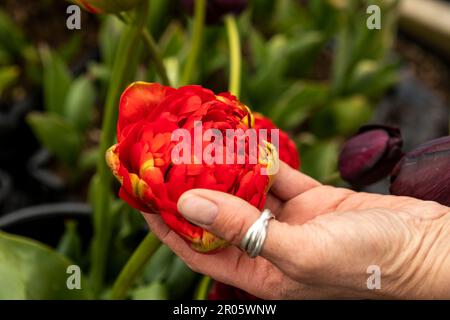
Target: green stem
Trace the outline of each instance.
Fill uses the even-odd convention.
[[[156,71],[160,77],[162,82],[162,84],[170,86],[170,81],[168,77],[160,51],[153,37],[150,32],[146,29],[144,29],[143,32],[143,38],[146,44],[153,62],[154,62]]]
[[[240,93],[241,83],[241,68],[242,62],[241,47],[238,28],[235,17],[232,15],[226,15],[225,21],[227,32],[229,45],[230,55],[230,66],[229,87],[229,91],[237,97],[239,97]]]
[[[336,171],[324,179],[323,179],[322,183],[326,185],[334,185],[340,181],[341,181],[341,176],[339,172],[337,171]]]
[[[166,85],[170,85],[170,81],[168,77],[161,53],[152,35],[147,29],[142,29],[142,36],[153,62],[154,62],[156,71],[161,78],[162,84]],[[129,16],[123,13],[118,13],[117,16],[119,19],[125,23],[129,23]]]
[[[203,34],[204,25],[206,10],[206,0],[196,0],[195,3],[194,24],[193,27],[192,46],[189,53],[185,67],[184,67],[181,79],[181,84],[186,85],[190,83],[192,77],[192,73],[195,67],[201,47]]]
[[[142,1],[141,5],[135,9],[135,17],[122,33],[115,59],[105,105],[99,151],[101,155],[105,154],[106,150],[113,144],[118,113],[118,103],[121,92],[134,71],[129,67],[129,63],[136,51],[148,14],[148,1]],[[94,178],[93,183],[96,193],[92,199],[93,212],[94,235],[92,247],[92,263],[91,274],[92,288],[95,294],[99,294],[102,288],[109,241],[111,234],[112,223],[110,203],[112,198],[110,188],[112,180],[112,176],[107,166],[103,156],[100,156],[97,165],[97,172]]]
[[[207,276],[203,276],[196,289],[195,295],[194,296],[194,300],[207,300],[208,295],[209,291],[210,284],[211,282],[211,278]]]
[[[158,239],[153,233],[149,233],[139,245],[120,273],[114,284],[111,296],[113,300],[120,300],[126,298],[127,294],[129,290],[133,285],[137,276],[141,273],[141,271],[146,264],[159,247],[160,247],[161,243]]]

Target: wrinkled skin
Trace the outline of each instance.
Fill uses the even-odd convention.
[[[150,228],[194,270],[212,277],[217,280],[242,289],[260,298],[269,299],[354,298],[450,298],[450,208],[435,203],[407,197],[389,196],[354,192],[350,190],[323,185],[284,164],[281,168],[269,195],[266,206],[276,214],[276,220],[270,220],[267,238],[260,256],[252,260],[237,247],[247,230],[261,213],[243,201],[230,195],[208,190],[192,190],[181,197],[178,206],[183,215],[193,221],[193,210],[204,208],[204,199],[211,206],[217,206],[217,216],[206,224],[197,222],[197,224],[235,245],[216,254],[205,256],[192,251],[178,236],[167,228],[158,216],[146,216]],[[381,267],[381,290],[367,290],[367,268],[372,265]],[[198,199],[203,200],[199,205]]]

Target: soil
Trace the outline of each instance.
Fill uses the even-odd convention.
[[[69,2],[58,0],[47,0],[43,1],[29,0],[3,0],[2,5],[7,13],[11,14],[12,19],[19,25],[24,32],[26,36],[34,45],[47,44],[51,47],[56,48],[67,42],[67,39],[74,33],[81,33],[82,35],[84,49],[96,48],[98,23],[96,16],[82,11],[82,26],[81,30],[71,31],[66,28],[66,20],[68,16],[66,10],[69,5]],[[42,21],[44,16],[46,21]]]

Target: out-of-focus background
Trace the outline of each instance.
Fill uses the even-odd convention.
[[[279,126],[290,133],[301,153],[302,171],[325,183],[346,186],[339,176],[337,168],[338,154],[343,142],[364,124],[379,123],[401,127],[406,152],[422,142],[449,134],[450,78],[450,2],[435,0],[386,0],[370,1],[322,0],[259,0],[251,2],[238,19],[243,48],[243,73],[241,99],[251,108],[269,117]],[[96,15],[82,11],[81,30],[69,30],[66,26],[68,2],[60,0],[2,0],[0,7],[0,229],[39,240],[59,250],[82,266],[90,265],[86,257],[92,232],[87,190],[99,155],[97,151],[107,85],[110,80],[113,59],[123,27],[120,20],[110,15]],[[177,84],[189,51],[192,19],[178,0],[151,0],[148,27],[159,45],[172,82]],[[149,266],[133,295],[138,298],[170,298],[191,297],[198,286],[199,276],[188,269],[163,246],[158,260]],[[206,27],[200,59],[193,81],[217,92],[227,91],[229,57],[225,30],[221,21]],[[116,275],[146,231],[142,219],[127,206],[119,204],[120,212],[112,249],[115,253],[109,260],[108,276]],[[128,63],[138,65],[134,80],[160,81],[144,47],[138,45],[139,59]],[[381,9],[381,29],[369,29],[366,22],[371,15],[366,10],[373,3]],[[388,181],[383,181],[365,189],[373,192],[388,193]]]

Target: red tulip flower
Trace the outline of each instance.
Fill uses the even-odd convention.
[[[295,143],[291,140],[286,132],[279,130],[279,144],[278,153],[279,159],[283,161],[293,168],[295,169],[299,169],[301,164],[299,154]],[[263,129],[272,130],[277,128],[273,122],[268,118],[258,113],[254,113],[255,123],[254,127],[256,130]],[[268,136],[268,142],[271,142],[270,136]]]
[[[143,212],[159,214],[168,226],[200,252],[209,252],[225,247],[226,242],[184,219],[177,209],[177,202],[180,196],[189,189],[203,188],[225,192],[238,196],[261,210],[264,205],[272,174],[271,170],[277,166],[275,148],[266,141],[258,141],[259,156],[255,158],[251,151],[251,137],[243,134],[254,126],[254,118],[249,109],[232,95],[228,93],[215,94],[210,90],[197,86],[187,86],[177,89],[153,83],[132,83],[121,96],[117,129],[117,143],[107,151],[106,160],[113,173],[121,183],[119,196],[135,208]],[[228,132],[241,132],[230,140],[241,140],[245,148],[238,149],[236,153],[230,152]],[[207,132],[214,132],[214,138],[206,138]],[[189,133],[189,136],[174,134],[180,132]],[[213,161],[204,155],[213,155]],[[219,139],[220,134],[227,139]]]

